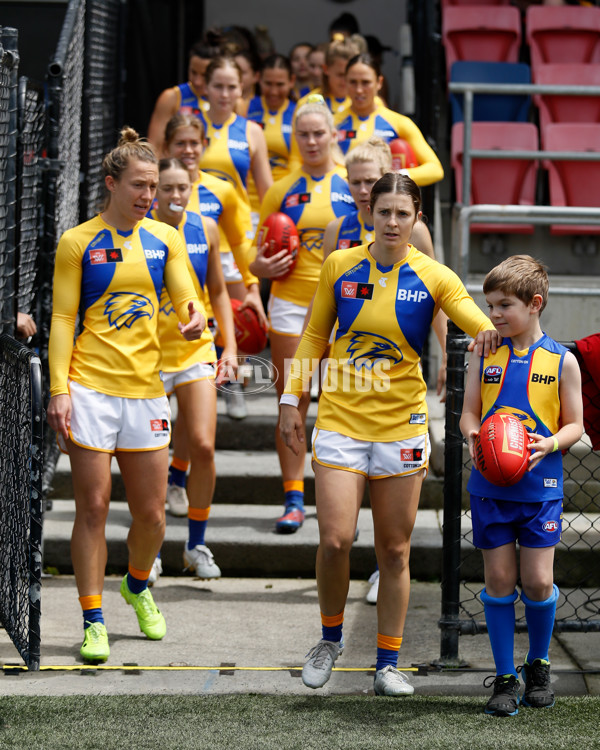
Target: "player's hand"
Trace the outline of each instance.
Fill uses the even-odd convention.
[[[473,341],[468,346],[468,351],[472,352],[475,349],[478,356],[485,358],[491,353],[495,354],[497,349],[502,343],[503,337],[495,330],[487,330],[479,332]]]
[[[51,429],[58,433],[65,441],[69,441],[69,431],[71,423],[71,414],[72,410],[71,399],[68,394],[59,394],[51,398],[47,410],[47,422]]]
[[[256,258],[249,264],[250,271],[255,275],[262,278],[274,278],[283,275],[290,267],[292,263],[291,255],[285,249],[267,258],[265,254],[269,247],[269,243],[265,243],[257,248]]]
[[[479,431],[475,430],[470,430],[468,437],[468,443],[469,453],[472,461],[475,466],[477,465],[476,459],[475,448],[475,441],[478,435],[479,435]]]
[[[237,355],[237,348],[225,347],[217,364],[217,373],[215,381],[215,385],[220,385],[223,383],[236,381],[239,364],[239,359]]]
[[[37,331],[37,327],[32,317],[26,313],[18,312],[17,315],[16,325],[17,337],[21,339],[28,339],[35,335]]]
[[[544,457],[554,451],[554,436],[547,437],[534,433],[527,433],[530,440],[528,447],[531,452],[531,455],[529,459],[529,465],[527,471],[531,471],[539,462]]]
[[[437,395],[440,396],[440,403],[445,403],[446,399],[446,390],[447,368],[445,361],[440,367],[438,371],[437,383],[436,390]]]
[[[282,438],[285,444],[295,455],[299,455],[300,446],[305,442],[305,428],[298,408],[287,404],[280,404],[279,430]]]
[[[190,322],[184,326],[180,321],[178,324],[179,329],[184,338],[189,341],[195,340],[199,339],[206,326],[206,319],[199,311],[195,310],[193,302],[188,302],[188,310],[190,318]]]
[[[249,308],[253,309],[256,313],[262,326],[266,326],[268,323],[260,294],[258,284],[253,284],[248,289],[241,306],[240,309]]]

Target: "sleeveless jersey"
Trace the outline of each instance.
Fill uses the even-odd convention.
[[[207,172],[232,185],[240,197],[249,205],[247,190],[247,180],[251,162],[250,146],[247,133],[249,120],[234,113],[230,117],[226,122],[218,126],[213,124],[206,114],[198,113],[204,125],[207,145],[203,153],[200,164],[201,170]]]
[[[210,106],[207,100],[197,96],[188,82],[177,85],[175,88],[179,98],[178,112],[191,114],[197,117],[200,112],[206,112]]]
[[[346,249],[373,242],[375,235],[373,226],[366,225],[363,220],[359,211],[357,211],[343,217],[339,225],[336,240],[334,245],[335,249]]]
[[[522,421],[528,430],[547,437],[557,432],[560,426],[560,408],[559,385],[566,349],[545,334],[531,347],[525,351],[514,350],[510,341],[498,348],[496,352],[481,360],[480,376],[482,403],[482,422],[493,413],[510,413]],[[472,494],[495,499],[523,502],[538,502],[563,498],[563,481],[562,456],[559,451],[547,455],[516,484],[508,487],[499,487],[488,482],[474,467],[466,489]]]
[[[260,125],[263,130],[267,145],[269,159],[273,180],[277,181],[288,174],[289,170],[288,164],[292,138],[292,126],[295,104],[289,100],[283,104],[279,110],[273,112],[269,110],[263,97],[254,97],[249,104],[247,115],[247,119],[255,122]],[[260,211],[260,203],[254,181],[250,172],[248,180],[248,192],[252,211]]]
[[[300,239],[300,246],[296,265],[291,275],[281,281],[273,280],[271,292],[274,296],[303,306],[308,306],[314,293],[321,269],[323,258],[322,244],[324,231],[328,223],[336,218],[357,210],[345,179],[345,170],[337,166],[321,178],[313,178],[301,169],[296,170],[286,177],[273,184],[266,193],[261,208],[259,227],[269,215],[275,212],[282,212],[288,215],[296,225]]]
[[[350,107],[333,118],[338,132],[338,142],[342,152],[346,154],[358,145],[373,136],[377,136],[388,143],[397,138],[401,138],[407,141],[412,148],[417,159],[419,166],[408,169],[406,173],[419,185],[424,186],[440,181],[444,175],[441,163],[433,150],[426,141],[420,130],[411,119],[382,106],[378,106],[373,113],[363,118],[359,117]]]
[[[51,395],[68,393],[67,383],[68,377],[90,389],[113,396],[133,398],[157,398],[165,393],[159,376],[161,356],[158,335],[158,316],[161,292],[164,282],[180,321],[189,322],[187,306],[190,300],[203,315],[205,311],[196,293],[186,266],[184,245],[177,231],[166,224],[145,218],[131,231],[121,232],[106,224],[99,215],[64,233],[58,244],[55,267],[52,324],[50,341]],[[73,347],[75,323],[80,306],[83,328]]]
[[[216,352],[213,338],[208,326],[204,330],[200,339],[193,341],[188,341],[181,336],[178,327],[178,319],[166,289],[163,285],[160,301],[158,326],[162,358],[161,370],[165,372],[178,372],[186,369],[196,362],[216,362]],[[187,252],[187,265],[198,297],[207,309],[209,301],[208,293],[205,285],[207,272],[209,252],[215,252],[210,246],[203,219],[200,215],[185,211],[177,230],[185,245]]]
[[[406,258],[391,266],[381,266],[370,254],[368,245],[363,245],[341,252],[333,252],[325,261],[315,297],[311,319],[297,350],[285,391],[299,397],[309,381],[309,372],[324,351],[335,323],[337,327],[331,349],[327,373],[319,402],[317,424],[319,428],[367,441],[388,442],[419,436],[427,432],[426,386],[421,373],[420,358],[433,319],[441,307],[455,323],[472,336],[493,326],[469,295],[456,274],[411,246]]]

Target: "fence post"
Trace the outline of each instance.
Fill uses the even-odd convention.
[[[464,394],[465,354],[470,338],[449,320],[447,342],[447,366],[445,430],[444,498],[443,521],[443,564],[441,594],[442,600],[440,626],[441,632],[440,655],[439,663],[443,665],[458,666],[459,613],[460,593],[462,471],[463,441],[459,426]]]

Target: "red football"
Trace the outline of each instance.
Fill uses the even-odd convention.
[[[408,142],[403,139],[399,138],[391,141],[388,144],[392,153],[392,170],[397,171],[418,166],[418,162],[412,148]]]
[[[290,268],[283,274],[277,277],[272,277],[276,280],[281,280],[287,278],[293,270],[296,264],[300,244],[299,237],[296,226],[291,218],[285,214],[280,212],[275,212],[267,217],[258,232],[257,241],[258,247],[267,242],[269,246],[265,254],[267,258],[285,249],[291,257],[292,261]]]
[[[488,481],[499,486],[509,486],[518,482],[527,470],[530,453],[528,446],[529,440],[528,434],[522,422],[511,414],[496,412],[485,420],[475,441],[475,451],[477,468]]]
[[[263,351],[267,344],[267,329],[265,325],[261,325],[257,313],[251,308],[240,309],[242,302],[236,299],[231,299],[234,323],[236,341],[238,349],[242,354],[255,355]]]

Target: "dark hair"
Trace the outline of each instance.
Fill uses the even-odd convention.
[[[233,57],[243,57],[249,64],[251,68],[255,73],[261,70],[261,61],[259,56],[254,50],[250,49],[239,49],[233,52]]]
[[[308,47],[311,51],[314,49],[314,45],[312,43],[308,42],[299,42],[295,44],[294,44],[292,48],[290,50],[288,57],[290,58],[292,57],[294,52],[300,47]]]
[[[165,128],[165,144],[168,146],[174,137],[177,130],[184,127],[192,127],[198,131],[201,141],[204,141],[205,132],[203,123],[199,118],[191,114],[183,112],[179,112],[170,118]]]
[[[341,32],[346,34],[349,36],[359,33],[359,25],[357,19],[352,13],[344,12],[330,23],[329,30],[330,37],[334,32]]]
[[[419,187],[409,176],[393,172],[388,172],[373,185],[371,192],[369,205],[372,213],[379,196],[386,194],[397,194],[406,195],[410,197],[415,209],[415,216],[421,211],[421,192]]]
[[[184,163],[180,159],[172,157],[161,158],[158,164],[159,174],[169,169],[180,169],[185,171],[189,175],[188,170]]]
[[[152,146],[146,139],[140,138],[139,134],[132,128],[125,125],[121,130],[117,146],[104,156],[102,163],[103,177],[110,176],[118,182],[129,165],[134,160],[157,164],[158,160]],[[104,211],[108,207],[110,200],[110,193],[106,190],[104,202]]]
[[[268,69],[279,69],[286,70],[291,78],[293,72],[289,58],[281,54],[276,53],[267,57],[263,62],[261,66],[261,72],[262,72]]]
[[[371,68],[375,73],[378,78],[381,76],[381,70],[379,64],[373,56],[368,51],[357,55],[349,60],[346,69],[346,74],[351,67],[357,64],[364,64]]]
[[[208,85],[214,73],[219,69],[228,67],[232,67],[238,74],[241,83],[242,73],[238,64],[231,55],[220,55],[213,58],[207,67],[205,74],[205,80]]]
[[[195,56],[203,59],[207,59],[211,60],[215,57],[222,54],[225,40],[220,29],[212,28],[207,31],[203,38],[194,43],[189,52],[189,58]]]

